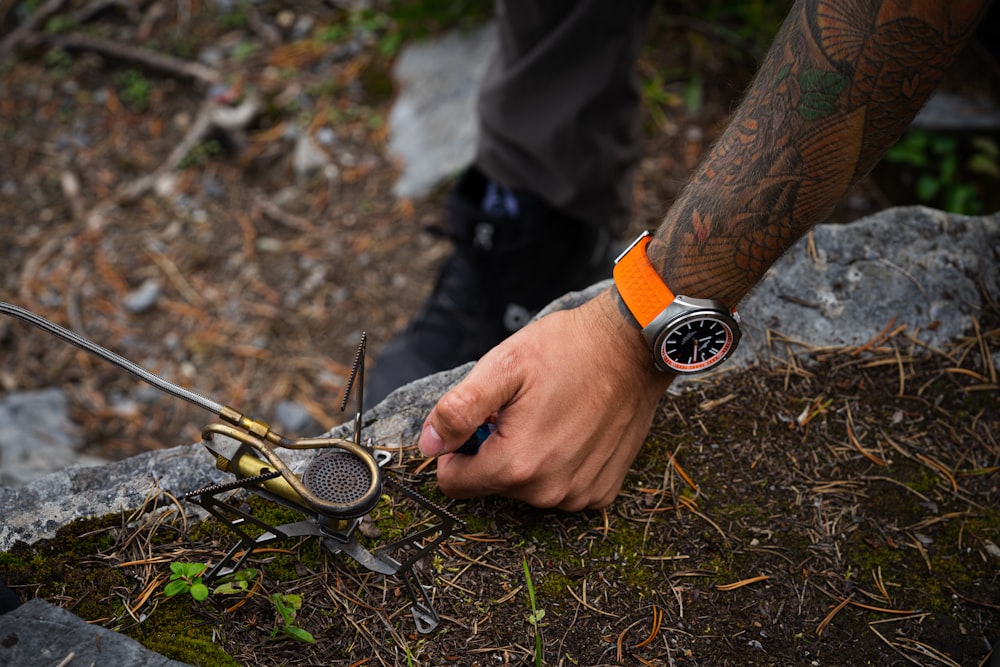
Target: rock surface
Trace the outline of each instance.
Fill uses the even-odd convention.
[[[47,474],[73,464],[82,465],[100,465],[107,461],[93,456],[81,456],[79,452],[82,442],[78,427],[69,418],[67,397],[56,387],[38,391],[14,392],[5,395],[0,401],[0,487],[19,487]]]
[[[982,289],[990,289],[995,299],[1000,281],[1000,214],[973,219],[917,206],[892,209],[848,225],[823,225],[814,229],[812,244],[805,238],[780,259],[741,307],[751,340],[738,357],[745,362],[767,354],[767,329],[811,346],[860,345],[877,336],[885,327],[903,325],[927,345],[940,346],[972,329],[971,317],[982,312]]]
[[[392,71],[400,92],[389,116],[390,136],[389,151],[400,159],[401,173],[393,189],[397,197],[417,197],[427,193],[443,179],[453,174],[473,160],[478,131],[475,108],[479,85],[497,45],[496,25],[492,24],[469,32],[452,32],[442,38],[407,46]]]
[[[116,665],[134,667],[184,667],[184,663],[180,663],[148,650],[134,640],[99,626],[88,623],[71,612],[40,599],[33,599],[11,612],[0,616],[0,665],[24,667],[50,667],[54,665]]]
[[[805,238],[788,252],[740,307],[745,329],[744,340],[732,366],[750,364],[773,355],[793,354],[805,347],[859,345],[877,336],[892,321],[894,327],[903,325],[925,344],[938,346],[969,331],[983,304],[981,289],[989,289],[992,299],[1000,300],[1000,214],[979,218],[969,218],[918,207],[893,209],[849,225],[816,227],[812,242]],[[97,468],[71,467],[17,489],[1,487],[0,551],[8,549],[16,540],[31,542],[52,536],[58,527],[74,519],[136,508],[156,489],[168,490],[176,496],[226,478],[214,468],[212,455],[196,443],[153,452]],[[415,443],[425,416],[439,396],[465,374],[471,363],[403,386],[366,413],[365,436],[384,446]],[[547,311],[576,306],[608,285],[602,282],[583,292],[569,294],[553,303]],[[289,450],[284,460],[300,471],[311,455]],[[354,430],[350,421],[332,430],[331,436],[351,438]],[[802,344],[783,347],[768,343],[770,339],[792,339]]]

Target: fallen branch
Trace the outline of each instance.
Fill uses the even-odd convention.
[[[21,43],[34,34],[36,27],[51,15],[58,11],[66,0],[49,0],[26,18],[24,23],[17,28],[4,40],[0,44],[0,63]]]
[[[221,75],[215,70],[195,62],[187,61],[168,55],[106,39],[80,33],[71,33],[53,38],[49,40],[52,45],[60,48],[92,51],[122,60],[135,62],[145,67],[183,78],[189,78],[209,86],[221,82]]]
[[[156,170],[139,178],[120,188],[110,197],[94,206],[86,217],[88,228],[97,229],[103,226],[103,217],[106,212],[116,205],[136,200],[150,190],[160,186],[167,175],[174,171],[189,152],[208,135],[214,127],[228,131],[236,131],[246,126],[259,111],[258,99],[250,97],[237,107],[222,106],[210,100],[205,102],[200,110],[196,119],[182,140]]]

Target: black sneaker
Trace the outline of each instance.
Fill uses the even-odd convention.
[[[611,234],[606,228],[599,228],[561,214],[530,193],[506,189],[487,179],[481,172],[472,167],[464,173],[448,195],[449,235],[456,248],[442,268],[433,291],[404,331],[391,340],[377,358],[366,385],[366,404],[375,405],[393,390],[416,379],[475,360],[512,333],[527,324],[539,310],[558,297],[611,275]]]

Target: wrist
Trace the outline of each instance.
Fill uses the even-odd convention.
[[[719,366],[735,351],[740,339],[739,314],[715,299],[696,298],[676,293],[664,282],[647,255],[647,248],[654,237],[648,232],[644,232],[615,260],[614,279],[618,295],[641,329],[642,336],[652,354],[652,361],[658,369],[679,374],[693,374],[705,372]]]
[[[597,320],[601,327],[600,335],[608,341],[608,348],[620,361],[620,367],[637,382],[660,394],[667,389],[675,377],[674,373],[657,370],[652,360],[649,347],[636,320],[622,300],[616,288],[612,287],[599,295],[593,301],[594,306],[600,310],[600,316]]]

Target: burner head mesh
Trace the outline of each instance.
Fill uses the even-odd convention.
[[[362,513],[369,511],[370,507],[354,507],[361,502],[370,499],[373,492],[376,501],[381,489],[373,489],[373,485],[380,485],[381,479],[373,479],[372,469],[367,462],[353,452],[342,450],[332,450],[318,455],[308,466],[304,473],[302,480],[308,490],[324,501],[344,505],[347,512],[355,508]]]

